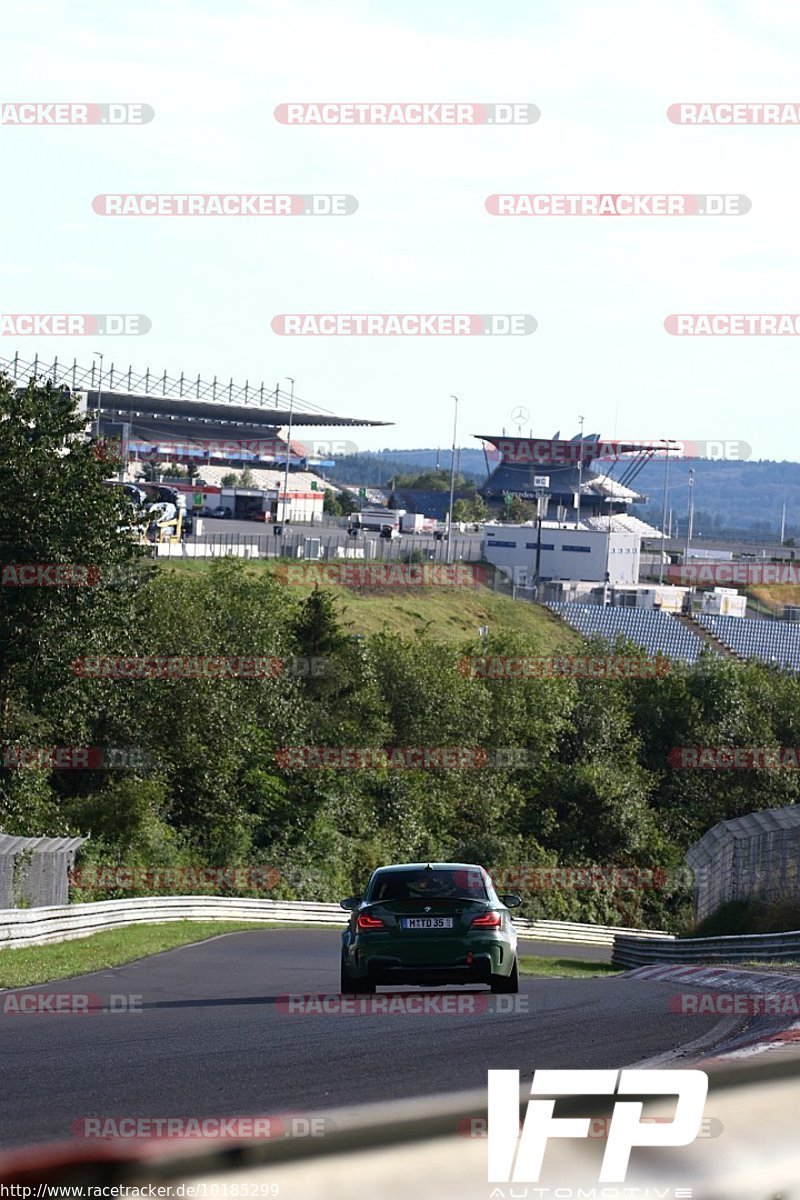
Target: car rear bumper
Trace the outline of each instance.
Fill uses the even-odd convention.
[[[347,969],[354,978],[366,979],[386,985],[393,983],[455,983],[488,982],[492,975],[508,975],[511,971],[515,955],[515,946],[507,940],[488,941],[485,937],[479,941],[462,939],[438,939],[435,947],[429,939],[422,943],[410,943],[399,950],[395,938],[390,945],[379,945],[379,935],[373,941],[372,937],[359,939],[346,950]]]
[[[492,955],[488,954],[474,955],[471,964],[466,961],[450,965],[408,965],[389,958],[373,957],[368,960],[366,966],[366,979],[384,985],[421,984],[463,984],[489,982],[491,975],[495,973]]]

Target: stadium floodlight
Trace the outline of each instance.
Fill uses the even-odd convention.
[[[451,462],[451,470],[450,489],[449,508],[447,526],[447,547],[446,560],[449,564],[451,556],[452,534],[453,514],[455,479],[455,462],[457,435],[458,401],[458,396],[451,394],[450,398],[454,400],[454,416],[453,439]]]
[[[284,480],[284,504],[283,519],[284,525],[288,518],[289,508],[288,490],[289,472],[289,467],[291,451],[291,440],[293,413],[293,407],[295,379],[290,377],[286,377],[291,384],[288,431],[287,437],[286,458]]]
[[[580,529],[581,495],[582,479],[583,457],[584,421],[584,417],[579,415],[580,429],[579,458],[578,467],[578,482],[576,510],[576,529]]]
[[[100,361],[97,395],[95,413],[95,438],[99,440],[100,428],[100,416],[101,402],[102,380],[104,354],[101,352],[93,352],[95,357],[99,357]]]

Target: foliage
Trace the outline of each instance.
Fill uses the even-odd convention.
[[[134,514],[121,490],[103,484],[110,463],[95,457],[69,395],[35,384],[22,393],[0,383],[0,557],[5,564],[91,564],[98,574],[92,586],[0,587],[0,745],[4,747],[128,747],[141,753],[122,768],[71,770],[49,764],[13,768],[4,756],[0,771],[0,829],[13,834],[89,834],[84,853],[92,862],[128,866],[269,864],[281,873],[273,896],[329,900],[361,890],[372,868],[390,860],[446,859],[482,862],[492,871],[583,866],[650,869],[672,880],[689,845],[719,820],[799,801],[800,773],[788,771],[698,771],[674,769],[669,752],[679,746],[790,746],[800,744],[800,679],[770,667],[704,655],[692,668],[676,663],[657,677],[590,679],[531,673],[502,678],[471,670],[470,658],[527,658],[553,652],[553,619],[537,609],[541,623],[526,622],[522,605],[505,629],[496,621],[490,593],[459,595],[460,609],[444,608],[444,589],[414,590],[388,601],[405,614],[397,626],[357,637],[353,614],[371,603],[341,589],[293,587],[276,572],[231,559],[216,560],[196,570],[143,563],[128,531]],[[602,881],[588,886],[523,886],[523,915],[676,928],[686,921],[690,896],[685,884],[616,887]],[[98,655],[267,663],[252,677],[205,674],[117,680],[80,675],[74,660]],[[287,754],[307,747],[396,753],[390,764],[377,757],[352,766],[304,766]],[[404,765],[400,754],[411,747],[465,752],[460,767]],[[439,613],[441,633],[425,633],[430,613]],[[485,641],[468,631],[489,624]],[[617,652],[636,655],[636,649],[620,641]]]

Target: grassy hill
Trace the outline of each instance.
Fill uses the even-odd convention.
[[[578,650],[582,644],[580,636],[544,607],[497,594],[487,587],[453,587],[437,586],[408,588],[390,587],[366,591],[339,585],[324,587],[339,599],[344,623],[353,634],[371,634],[384,630],[410,636],[417,632],[425,631],[439,638],[458,641],[475,636],[480,625],[488,625],[491,631],[512,630],[525,634],[535,641],[538,653],[545,654]],[[160,560],[159,567],[167,571],[204,571],[209,560]],[[245,569],[250,573],[275,570],[281,564],[274,560],[248,560]],[[298,596],[307,596],[313,588],[309,585],[291,585]]]
[[[766,611],[782,618],[784,605],[800,605],[800,586],[789,584],[779,584],[777,585],[761,585],[753,586],[742,589],[748,597],[757,600]]]

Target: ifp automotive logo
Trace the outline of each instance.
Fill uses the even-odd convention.
[[[706,1072],[694,1070],[551,1070],[534,1070],[527,1108],[520,1132],[519,1114],[520,1078],[516,1070],[488,1070],[488,1179],[490,1183],[535,1183],[539,1181],[548,1139],[589,1138],[592,1121],[590,1117],[553,1117],[557,1097],[573,1096],[677,1096],[673,1121],[655,1124],[641,1122],[642,1100],[615,1101],[598,1179],[598,1183],[624,1183],[633,1147],[676,1147],[688,1145],[700,1135],[708,1083]],[[674,1196],[692,1195],[689,1189],[675,1188]]]

